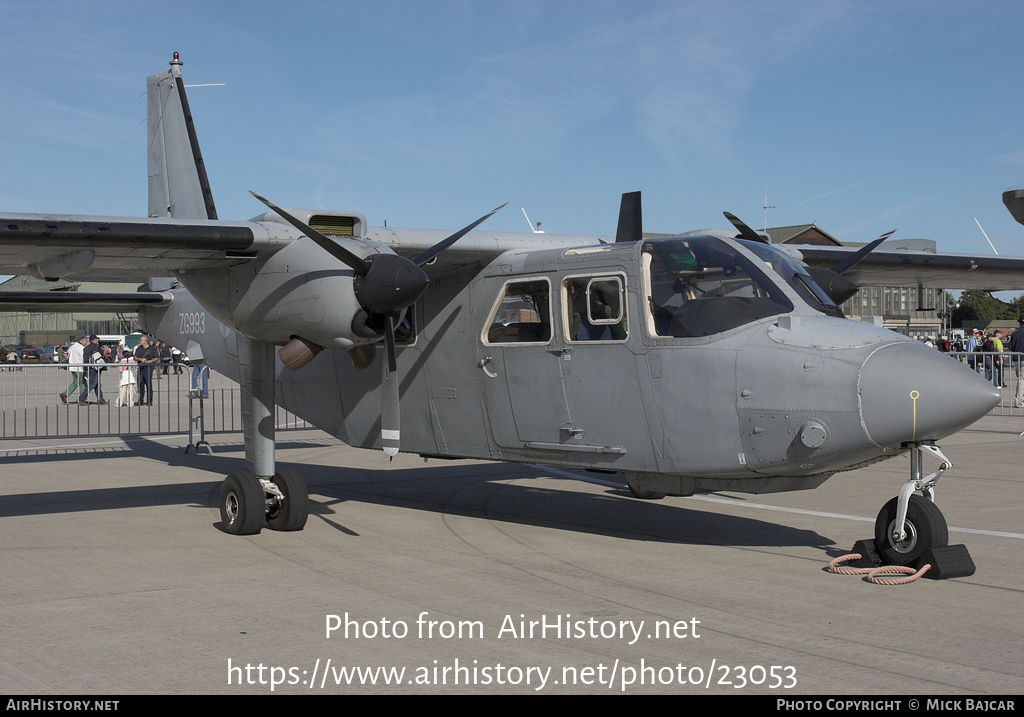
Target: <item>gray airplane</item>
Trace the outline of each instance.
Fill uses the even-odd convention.
[[[298,472],[275,465],[274,404],[281,405],[352,446],[437,457],[538,463],[622,473],[634,497],[650,499],[715,491],[774,492],[814,488],[834,474],[910,452],[912,473],[876,520],[876,544],[885,562],[906,565],[949,540],[945,520],[933,501],[935,482],[951,465],[935,443],[976,421],[1000,401],[993,386],[955,360],[889,330],[843,318],[838,306],[860,283],[917,282],[924,286],[1000,289],[1024,288],[1024,260],[873,250],[885,237],[863,249],[774,246],[730,214],[735,231],[643,239],[639,194],[624,194],[615,238],[499,233],[476,229],[492,212],[456,232],[370,227],[361,213],[282,209],[256,194],[269,210],[248,221],[218,220],[175,53],[170,70],[148,77],[149,217],[144,219],[18,214],[0,214],[0,273],[30,273],[39,277],[149,277],[149,291],[127,294],[9,294],[0,298],[0,308],[46,308],[61,300],[100,307],[138,308],[143,329],[179,347],[197,343],[210,366],[240,381],[247,467],[225,477],[220,497],[223,527],[232,534],[302,529],[308,516],[308,491]],[[924,458],[938,460],[937,469],[925,476]]]

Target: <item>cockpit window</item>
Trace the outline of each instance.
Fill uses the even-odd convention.
[[[785,280],[808,305],[817,310],[832,316],[843,316],[842,311],[811,277],[803,266],[789,255],[778,249],[769,245],[745,240],[737,240],[746,248],[772,266],[773,270]]]
[[[697,337],[713,335],[764,318],[793,311],[793,304],[779,287],[756,265],[727,243],[711,237],[690,237],[646,242],[643,249],[649,292],[649,327],[656,336]]]

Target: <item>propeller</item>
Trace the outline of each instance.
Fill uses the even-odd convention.
[[[881,235],[829,269],[828,268],[805,265],[809,275],[829,297],[838,306],[856,294],[859,289],[857,284],[843,276],[860,262],[878,246],[892,235],[895,229]],[[737,230],[742,238],[763,243],[768,243],[764,237],[758,234],[736,216],[726,211],[724,215]]]
[[[830,268],[807,266],[808,272],[816,282],[834,302],[838,306],[855,295],[859,289],[858,285],[844,276],[868,255],[873,250],[892,235],[897,230],[892,230],[885,233]]]
[[[391,457],[398,453],[400,441],[399,385],[397,371],[395,330],[403,311],[412,305],[425,291],[430,279],[421,267],[434,258],[507,204],[501,205],[472,223],[410,259],[392,253],[376,253],[364,258],[355,254],[285,211],[257,193],[250,191],[252,195],[341,262],[354,271],[353,290],[357,301],[369,316],[382,318],[386,352],[382,375],[381,437],[385,453]]]
[[[831,271],[841,275],[844,274],[855,266],[879,245],[891,236],[896,230],[894,229],[882,234],[878,238],[862,247],[856,252],[831,268]]]

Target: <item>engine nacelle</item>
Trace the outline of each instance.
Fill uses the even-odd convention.
[[[223,270],[182,272],[177,275],[182,284],[223,323],[257,340],[283,347],[298,336],[310,344],[329,349],[345,349],[376,342],[380,335],[355,296],[353,271],[306,238],[301,238],[268,257],[243,261],[231,268],[225,283]],[[362,256],[378,253],[378,248],[369,243],[338,238],[350,250]]]

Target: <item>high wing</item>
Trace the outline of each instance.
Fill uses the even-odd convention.
[[[0,274],[29,274],[42,278],[130,279],[169,275],[179,271],[225,268],[243,262],[267,256],[302,238],[302,233],[284,223],[277,215],[270,212],[247,222],[161,218],[142,219],[67,215],[0,214]],[[447,273],[467,266],[489,262],[505,251],[538,249],[595,244],[602,240],[592,236],[542,235],[475,231],[450,247],[424,268],[428,275]],[[451,233],[446,230],[412,229],[367,227],[364,239],[411,258],[435,245]],[[338,213],[287,209],[315,228],[317,218],[342,216]]]
[[[275,251],[298,237],[297,232],[277,231],[272,234],[265,225],[252,222],[228,222],[163,218],[141,219],[63,215],[0,214],[0,274],[31,274],[43,279],[86,277],[101,279],[133,278],[168,275],[175,271],[214,268],[256,257],[262,252]]]

